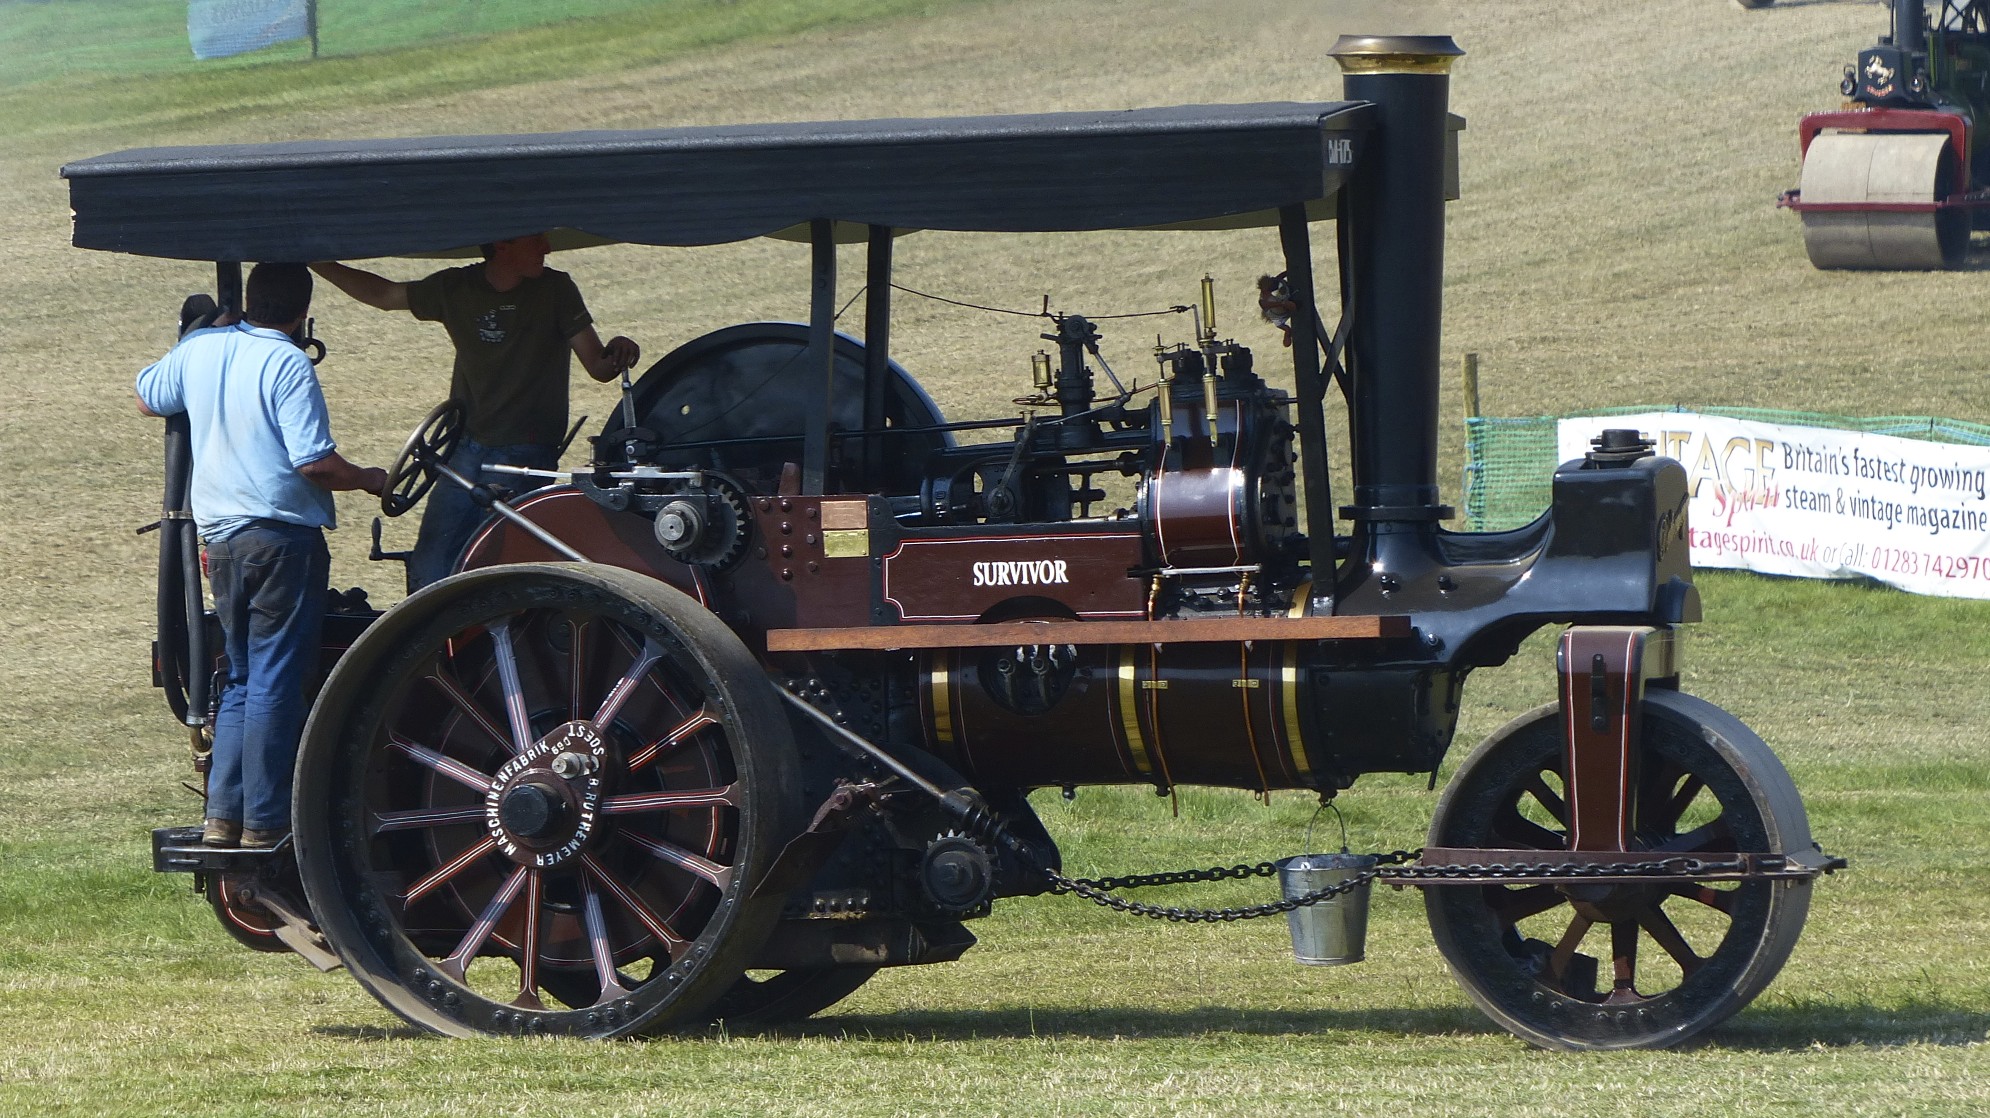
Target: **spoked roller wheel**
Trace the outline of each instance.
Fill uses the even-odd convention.
[[[458,575],[407,599],[370,628],[338,664],[314,710],[300,754],[294,822],[304,886],[323,932],[350,970],[385,1005],[414,1024],[445,1034],[538,1033],[609,1037],[703,1022],[706,1008],[737,981],[778,917],[782,898],[749,894],[795,826],[799,796],[791,728],[764,672],[729,630],[683,594],[644,576],[609,568],[564,564],[508,566]]]
[[[1656,1048],[1677,1043],[1732,1016],[1764,989],[1785,962],[1805,921],[1812,886],[1808,879],[1613,885],[1498,885],[1425,888],[1425,904],[1437,945],[1465,990],[1498,1023],[1532,1043],[1552,1049]],[[1657,689],[1646,695],[1638,779],[1629,801],[1637,850],[1710,855],[1807,850],[1812,846],[1805,814],[1788,774],[1763,742],[1736,719],[1701,699]],[[1465,761],[1439,800],[1429,837],[1431,847],[1566,850],[1567,814],[1558,708],[1550,705],[1523,716],[1494,734]]]
[[[1825,132],[1814,137],[1806,151],[1801,178],[1801,198],[1806,203],[1851,203],[1877,206],[1941,201],[1949,196],[1957,179],[1957,162],[1946,133],[1855,133]],[[1871,210],[1807,211],[1802,213],[1806,252],[1814,267],[1824,269],[1933,270],[1960,266],[1967,257],[1970,219],[1966,210],[1952,208],[1932,211]]]

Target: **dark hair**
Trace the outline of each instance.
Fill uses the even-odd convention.
[[[304,264],[266,262],[255,265],[247,279],[245,317],[252,323],[270,326],[282,326],[304,316],[309,309],[313,288],[313,276]]]
[[[479,245],[480,254],[484,260],[489,260],[493,258],[495,254],[496,242],[486,242]]]

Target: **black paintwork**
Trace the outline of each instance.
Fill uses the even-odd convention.
[[[438,253],[532,232],[560,229],[565,243],[716,244],[791,230],[819,218],[847,224],[838,238],[860,239],[866,224],[904,230],[1050,231],[1212,223],[1228,227],[1267,223],[1276,207],[1330,199],[1359,155],[1373,108],[1346,102],[1227,105],[946,119],[738,125],[537,135],[300,142],[124,151],[67,164],[76,246],[171,258],[205,260],[315,260]]]

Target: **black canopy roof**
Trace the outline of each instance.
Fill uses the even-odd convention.
[[[712,244],[787,232],[814,219],[906,229],[1025,231],[1273,224],[1277,206],[1320,203],[1339,189],[1362,150],[1371,114],[1365,102],[1190,106],[1126,111],[583,132],[136,149],[67,164],[76,246],[161,257],[206,260],[304,260],[433,254],[536,231],[557,230],[556,243]]]

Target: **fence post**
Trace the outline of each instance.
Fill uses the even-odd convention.
[[[1464,413],[1467,418],[1477,418],[1479,414],[1479,355],[1475,352],[1468,352],[1462,358],[1462,377],[1464,397]]]

